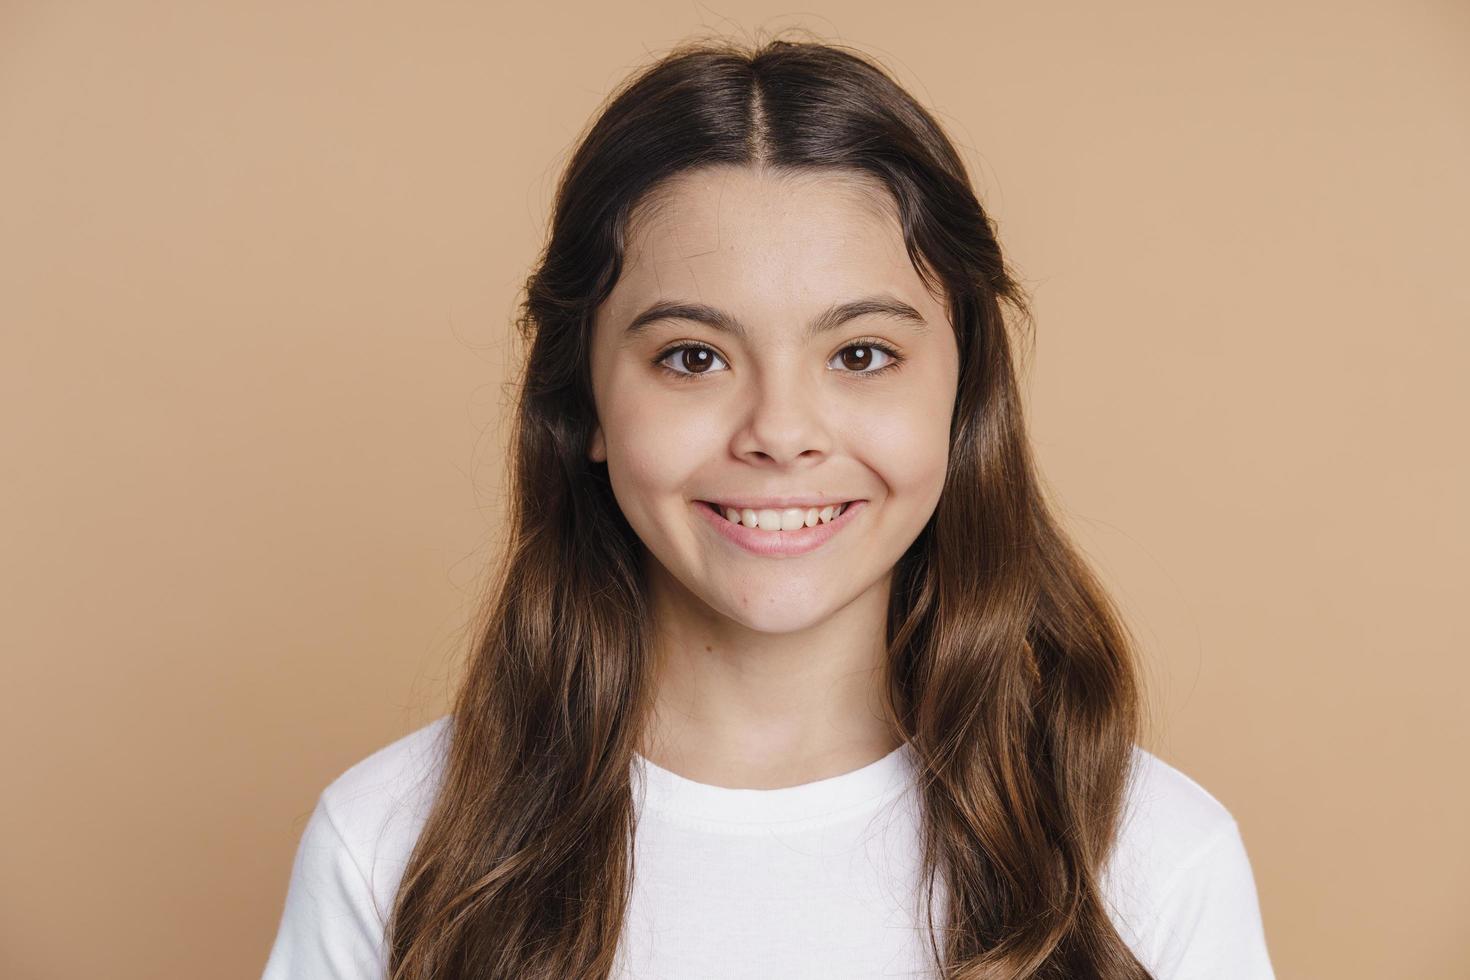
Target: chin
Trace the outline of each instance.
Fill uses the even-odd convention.
[[[776,584],[771,588],[743,588],[735,586],[716,595],[704,597],[707,604],[731,620],[754,632],[774,635],[799,632],[819,626],[840,607],[828,594],[812,594],[804,590],[793,590]]]

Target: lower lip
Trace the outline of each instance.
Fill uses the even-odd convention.
[[[849,524],[866,506],[866,500],[857,500],[849,503],[843,513],[832,521],[794,530],[766,531],[732,523],[721,514],[715,512],[711,505],[702,501],[695,501],[694,505],[723,537],[751,553],[767,557],[789,557],[805,554],[820,547]]]

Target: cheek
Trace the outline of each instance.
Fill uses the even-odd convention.
[[[725,438],[718,429],[718,417],[672,409],[665,401],[630,398],[609,406],[604,418],[604,436],[607,444],[609,472],[616,491],[620,483],[630,497],[636,494],[679,492],[687,487],[691,476]],[[649,500],[640,504],[632,500],[624,501],[621,491],[619,497],[626,510],[630,505],[646,510],[658,505],[657,501]]]
[[[895,494],[910,493],[931,496],[943,483],[948,464],[952,399],[934,397],[935,388],[930,387],[910,398],[893,400],[864,411],[848,431],[854,453],[872,469]]]

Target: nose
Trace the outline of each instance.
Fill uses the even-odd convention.
[[[753,392],[744,416],[733,437],[732,451],[737,455],[755,462],[764,461],[785,465],[807,457],[815,461],[829,454],[831,447],[830,421],[822,403],[820,388],[806,378],[793,376],[784,380],[776,379],[766,381]]]

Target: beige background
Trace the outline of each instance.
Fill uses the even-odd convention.
[[[502,417],[516,291],[540,243],[553,183],[572,143],[613,84],[690,33],[803,27],[878,55],[950,128],[1037,304],[1039,340],[1026,385],[1040,461],[1073,529],[1120,599],[1143,648],[1155,719],[1147,745],[1225,801],[1241,823],[1258,877],[1269,942],[1281,978],[1449,978],[1470,976],[1466,767],[1467,311],[1470,307],[1470,5],[1461,2],[845,3],[667,3],[558,5],[251,3],[0,3],[0,547],[4,789],[0,974],[21,979],[257,977],[273,937],[299,832],[320,788],[358,758],[443,712],[500,514]]]

